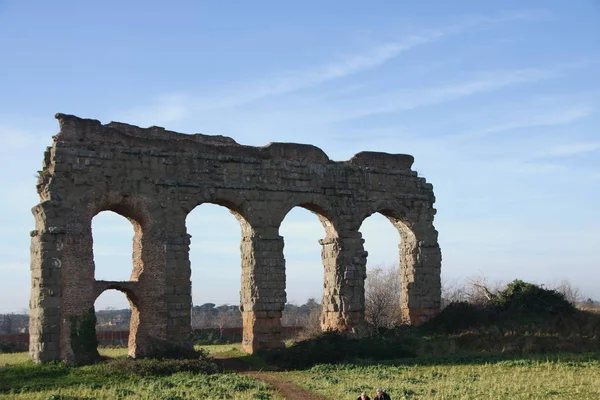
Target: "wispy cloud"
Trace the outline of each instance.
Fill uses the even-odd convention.
[[[481,129],[470,132],[452,135],[455,138],[467,139],[480,137],[492,134],[525,128],[552,126],[567,124],[578,120],[588,116],[594,111],[592,107],[586,104],[580,104],[550,111],[539,112],[536,114],[518,117],[514,120],[510,122],[494,125]]]
[[[289,128],[289,121],[297,120],[299,124],[306,124],[308,120],[315,127],[383,114],[412,111],[425,107],[430,107],[515,86],[530,84],[559,77],[571,67],[560,64],[543,68],[526,68],[479,72],[459,80],[433,83],[421,87],[395,91],[368,96],[353,96],[347,99],[339,99],[335,102],[328,103],[322,99],[317,99],[306,107],[293,106],[270,111],[265,115],[254,115],[252,120],[254,125],[260,123],[266,127],[273,126],[283,123]],[[573,121],[592,113],[592,108],[584,104],[547,115],[540,115],[533,119],[524,117],[513,123],[508,124],[502,123],[473,132],[454,134],[455,138],[467,138],[534,124],[542,126]],[[369,141],[373,140],[373,131],[369,130]],[[387,134],[385,129],[379,131],[383,138]],[[387,132],[395,137],[398,133],[396,130]],[[344,138],[349,132],[344,131]]]
[[[516,173],[525,174],[545,174],[566,171],[568,167],[560,164],[552,163],[533,162],[523,161],[513,161],[506,164],[506,167],[511,171]]]
[[[564,144],[552,147],[542,151],[534,155],[535,158],[547,158],[568,157],[592,152],[600,150],[600,141],[596,141],[592,142],[585,142]]]
[[[501,71],[489,71],[464,81],[436,85],[424,88],[392,93],[388,95],[373,97],[364,101],[375,104],[370,107],[362,107],[352,110],[339,114],[340,119],[348,119],[399,111],[406,111],[451,101],[478,94],[484,93],[519,84],[532,83],[557,77],[561,72],[560,68],[543,69],[539,68],[525,68],[520,69]]]
[[[359,72],[378,67],[396,57],[402,52],[433,41],[447,35],[443,30],[433,30],[417,35],[412,35],[395,42],[381,44],[363,53],[347,56],[340,60],[314,68],[288,71],[268,80],[247,84],[231,93],[219,94],[204,98],[200,98],[180,93],[173,93],[164,95],[158,98],[155,104],[149,107],[139,107],[129,110],[125,118],[132,119],[157,120],[163,123],[178,120],[193,111],[228,108],[239,106],[271,96],[284,94],[307,88],[333,80],[342,78]]]
[[[215,93],[201,97],[183,93],[171,93],[160,96],[153,105],[133,108],[121,116],[125,119],[135,121],[157,121],[161,123],[167,123],[182,119],[191,113],[206,110],[230,108],[257,101],[269,97],[293,92],[313,87],[330,81],[347,77],[365,71],[379,67],[409,50],[438,41],[446,37],[475,29],[484,26],[490,26],[500,23],[547,19],[549,15],[546,11],[524,11],[503,13],[495,16],[486,16],[476,15],[463,18],[460,22],[434,29],[423,29],[394,41],[378,44],[362,52],[341,57],[337,60],[316,67],[286,71],[264,80],[238,85],[235,90],[222,93]]]

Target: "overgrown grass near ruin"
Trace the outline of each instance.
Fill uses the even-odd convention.
[[[62,363],[53,363],[37,365],[27,360],[27,353],[0,354],[0,399],[80,400],[103,399],[141,399],[168,400],[232,398],[239,399],[284,399],[274,389],[265,383],[244,375],[233,373],[219,373],[215,365],[209,360],[131,360],[126,357],[126,349],[101,349],[101,355],[113,358],[101,363],[78,367],[70,367]],[[240,351],[238,346],[230,345],[209,346],[209,350],[214,354]]]
[[[205,345],[195,346],[195,350],[205,350],[209,355],[220,354],[224,354],[234,356],[242,355],[240,344],[226,344],[224,345]],[[19,352],[17,353],[0,353],[0,367],[9,364],[16,364],[25,362],[29,360],[28,352]],[[127,356],[127,348],[121,347],[100,347],[99,352],[101,356],[110,358],[125,357]]]
[[[32,379],[11,381],[11,388],[1,385],[0,399],[88,400],[95,399],[142,399],[167,400],[234,398],[239,399],[283,399],[271,387],[250,377],[233,373],[207,375],[190,372],[180,372],[165,376],[146,376],[142,377],[124,376],[108,376],[97,372],[95,366],[68,368],[61,365],[41,366],[26,363],[11,367],[12,372]]]
[[[395,399],[574,399],[600,399],[600,353],[537,355],[518,356],[508,355],[425,357],[383,361],[373,360],[356,360],[352,363],[320,364],[304,370],[273,372],[277,377],[329,398],[354,399],[362,390],[374,395],[375,388],[382,387]],[[0,399],[88,400],[95,399],[150,399],[163,400],[232,398],[237,399],[283,399],[276,390],[248,376],[231,373],[202,374],[187,372],[148,375],[114,374],[99,365],[70,368],[60,363],[41,366],[22,361],[12,365],[0,367]],[[224,354],[233,350],[231,344],[212,347],[214,354]],[[6,355],[2,355],[2,362],[6,361]]]
[[[364,390],[373,398],[377,388],[384,388],[393,399],[600,399],[600,354],[595,354],[516,357],[451,357],[435,359],[410,359],[399,361],[387,361],[370,365],[352,364],[322,364],[303,371],[280,372],[276,373],[283,379],[291,381],[312,392],[323,395],[329,398],[354,399]]]

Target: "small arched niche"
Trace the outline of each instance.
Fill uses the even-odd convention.
[[[127,354],[133,357],[135,356],[135,339],[139,318],[139,314],[135,304],[126,292],[115,289],[107,289],[100,294],[95,300],[94,305],[96,320],[96,334],[98,349],[101,356],[115,357]]]

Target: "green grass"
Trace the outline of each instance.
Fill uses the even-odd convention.
[[[322,364],[301,371],[273,372],[277,377],[329,398],[354,399],[364,390],[374,397],[376,387],[383,387],[395,399],[600,399],[600,353],[520,355],[506,354],[495,354],[432,356],[382,361],[356,359],[352,363]],[[143,399],[164,400],[229,398],[238,399],[282,399],[281,395],[267,385],[250,377],[231,373],[207,375],[189,372],[179,372],[163,375],[149,375],[142,372],[156,370],[144,367],[139,374],[126,366],[120,370],[111,369],[102,364],[79,367],[69,367],[61,363],[37,365],[27,361],[27,353],[0,354],[0,399],[80,400],[93,399]],[[218,357],[238,357],[250,364],[267,366],[264,360],[255,355],[249,356],[242,353],[239,345],[223,345],[197,346]],[[103,355],[126,361],[126,349],[100,349]]]
[[[9,365],[21,363],[25,362],[29,360],[29,357],[27,352],[21,352],[17,353],[0,353],[0,367],[7,365]]]
[[[115,363],[111,365],[106,363],[80,367],[69,367],[61,363],[38,365],[28,361],[27,353],[0,354],[0,399],[80,400],[93,399],[142,399],[163,400],[202,399],[232,398],[239,399],[283,399],[280,395],[266,384],[246,376],[231,373],[210,375],[191,372],[177,372],[163,375],[149,374],[162,364],[153,360],[131,361],[126,360],[127,350],[120,348],[99,349],[103,356],[112,357],[115,362],[123,363],[121,367],[115,368]],[[239,345],[200,346],[212,354],[241,354]],[[135,368],[125,362],[133,362],[143,367]]]
[[[270,387],[247,376],[232,374],[218,374],[208,375],[185,372],[181,372],[166,376],[135,377],[121,376],[105,376],[88,367],[70,368],[55,365],[47,368],[27,363],[12,371],[28,379],[20,384],[4,390],[0,393],[0,399],[84,400],[89,399],[145,399],[168,400],[193,399],[221,399],[228,395],[238,399],[282,399]],[[4,378],[1,370],[0,377]]]
[[[240,356],[245,354],[241,352],[241,344],[226,344],[224,345],[209,345],[195,346],[195,350],[205,349],[210,355],[218,354],[222,354],[234,356]],[[27,352],[20,352],[18,353],[0,353],[0,366],[8,364],[15,364],[24,362],[30,359]],[[105,357],[115,358],[118,357],[127,357],[127,348],[99,348],[100,354]]]
[[[332,398],[356,398],[363,390],[373,395],[378,386],[386,389],[393,399],[576,399],[600,399],[600,354],[595,354],[527,357],[521,358],[494,356],[470,358],[466,357],[414,359],[370,365],[351,364],[319,365],[305,371],[278,372],[282,379],[294,382],[313,392]]]
[[[0,353],[0,366],[22,363],[28,361],[29,357],[27,352],[20,352],[18,353]],[[107,357],[113,358],[120,357],[127,357],[127,348],[99,348],[99,352],[102,356]]]

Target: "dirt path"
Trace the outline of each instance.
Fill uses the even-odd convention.
[[[238,358],[232,357],[221,357],[217,354],[213,356],[214,360],[220,364],[224,371],[234,371],[244,375],[250,376],[256,379],[263,381],[273,387],[283,395],[286,399],[293,400],[302,400],[309,399],[324,400],[324,397],[308,391],[283,379],[276,374],[268,371],[256,370]]]

